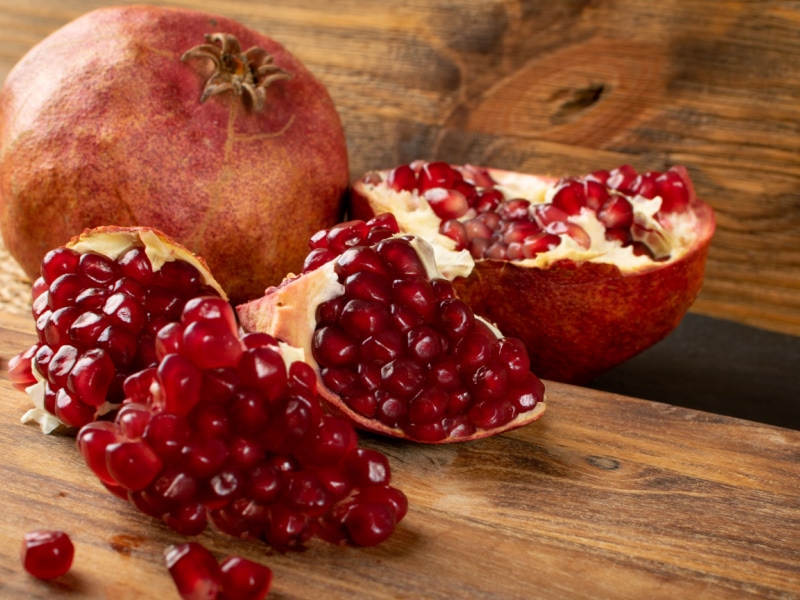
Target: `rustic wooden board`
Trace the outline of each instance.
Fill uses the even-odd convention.
[[[693,310],[800,336],[800,103],[800,6],[782,1],[695,0],[519,1],[509,0],[324,0],[153,0],[153,4],[199,8],[236,18],[282,41],[326,83],[341,113],[347,133],[353,175],[418,158],[439,159],[561,175],[629,162],[639,169],[662,169],[673,163],[687,164],[700,195],[714,205],[719,226],[709,257],[707,283]],[[27,50],[58,27],[85,12],[104,5],[133,3],[138,0],[0,0],[0,81]],[[24,286],[15,286],[16,298],[24,296]],[[1,297],[11,307],[20,303]]]
[[[549,408],[543,420],[530,426],[476,443],[428,447],[364,436],[363,443],[388,453],[396,482],[409,496],[411,510],[391,539],[372,549],[338,548],[314,540],[305,552],[271,553],[265,546],[209,532],[198,538],[220,557],[233,552],[269,564],[276,574],[271,599],[504,598],[786,598],[800,595],[800,432],[564,385],[548,384]],[[33,341],[31,320],[0,313],[0,462],[4,481],[0,487],[0,597],[5,599],[78,597],[92,599],[178,598],[161,558],[165,545],[185,540],[106,492],[83,465],[71,437],[46,435],[18,421],[27,406],[27,397],[9,387],[5,372],[8,359]],[[77,546],[72,572],[47,584],[28,576],[19,565],[18,548],[24,533],[37,527],[68,530]]]

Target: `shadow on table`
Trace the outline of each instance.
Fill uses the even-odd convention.
[[[593,381],[587,387],[788,428],[800,429],[800,337],[780,334],[705,316],[688,314],[674,331],[659,343]]]

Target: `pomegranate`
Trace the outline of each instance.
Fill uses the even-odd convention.
[[[39,275],[32,287],[32,313],[36,322],[37,342],[9,361],[9,378],[14,388],[27,390],[35,406],[23,416],[23,422],[36,421],[47,434],[62,426],[79,427],[114,409],[123,399],[123,380],[130,374],[155,364],[156,335],[163,325],[178,320],[186,301],[194,296],[214,294],[225,299],[225,293],[211,275],[204,261],[157,230],[143,227],[127,228],[109,226],[86,231],[65,245],[49,251],[43,259]]]
[[[32,575],[40,579],[53,579],[67,573],[71,567],[74,555],[74,546],[69,536],[64,531],[46,530],[31,531],[25,534],[21,548],[20,557],[24,568]]]
[[[0,229],[8,250],[33,280],[45,253],[84,229],[111,223],[122,226],[144,225],[160,229],[197,254],[203,256],[230,297],[239,301],[256,297],[290,270],[298,270],[305,254],[305,239],[318,229],[338,222],[349,177],[345,139],[339,115],[324,85],[280,43],[229,18],[183,9],[137,5],[102,8],[88,13],[61,28],[31,49],[9,73],[0,92]]]
[[[401,230],[424,238],[443,251],[467,251],[476,263],[468,277],[458,276],[452,281],[460,297],[504,332],[525,341],[533,369],[541,378],[583,384],[662,339],[675,328],[698,294],[703,281],[706,258],[715,226],[713,209],[696,197],[687,169],[677,165],[662,173],[638,173],[628,165],[605,171],[560,179],[465,165],[418,161],[389,170],[366,173],[352,185],[351,214],[362,220],[389,210],[395,215]]]
[[[233,308],[223,298],[199,297],[186,302],[180,320],[160,329],[156,342],[157,366],[147,368],[125,379],[125,399],[113,421],[94,421],[80,428],[76,443],[87,464],[108,489],[181,534],[198,535],[210,522],[219,530],[234,536],[259,539],[278,549],[300,547],[314,535],[333,543],[372,546],[388,538],[408,510],[405,494],[390,485],[391,474],[387,458],[379,451],[358,447],[355,429],[348,420],[324,413],[316,392],[316,375],[309,365],[293,358],[302,354],[265,334],[248,334],[240,339]]]
[[[196,542],[188,542],[168,547],[165,552],[165,562],[182,600],[263,600],[268,595],[273,575],[270,568],[239,556],[227,556],[219,565],[213,554],[204,546]]]
[[[236,307],[242,327],[248,331],[267,333],[303,350],[309,363],[316,367],[320,380],[320,394],[335,412],[343,414],[361,427],[395,437],[430,443],[454,442],[484,437],[520,426],[539,418],[544,410],[544,384],[531,372],[527,353],[521,341],[504,337],[496,328],[474,314],[442,272],[466,274],[464,260],[473,263],[467,252],[441,255],[450,262],[437,262],[433,247],[415,236],[398,236],[398,225],[388,212],[369,221],[348,221],[313,235],[310,241],[311,248],[302,275],[287,277],[281,285],[268,289],[264,297]]]

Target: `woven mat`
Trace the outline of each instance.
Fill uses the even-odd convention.
[[[30,315],[30,290],[31,282],[14,259],[10,255],[0,240],[0,311],[24,315]]]

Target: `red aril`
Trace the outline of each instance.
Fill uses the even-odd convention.
[[[320,393],[332,410],[346,416],[359,426],[391,436],[429,443],[455,442],[489,436],[536,420],[544,412],[544,387],[529,368],[510,367],[501,357],[510,341],[495,328],[475,316],[441,272],[466,274],[464,263],[473,264],[467,253],[449,253],[450,263],[437,263],[434,248],[419,238],[397,235],[397,224],[390,216],[380,215],[367,223],[359,242],[320,264],[308,264],[300,276],[289,276],[280,286],[268,289],[264,297],[236,307],[244,330],[266,333],[304,350],[306,358],[315,368],[320,378]],[[383,521],[384,515],[364,508],[350,517],[353,527],[369,538],[369,523]],[[496,416],[490,420],[471,409],[480,402]],[[433,178],[441,167],[431,168],[426,177]],[[331,232],[314,237],[317,241],[329,237]],[[515,347],[528,358],[521,343]]]
[[[706,258],[715,226],[713,209],[697,198],[686,167],[674,166],[663,172],[638,173],[629,165],[561,179],[462,165],[417,161],[394,169],[369,172],[352,185],[350,215],[367,221],[376,214],[393,213],[401,231],[430,241],[441,257],[449,251],[470,253],[475,263],[470,275],[450,277],[461,299],[506,334],[525,341],[535,372],[543,378],[583,384],[662,339],[678,324],[702,287]],[[427,200],[425,184],[433,170],[441,197],[447,197],[457,187],[459,195],[470,199],[467,210],[454,214]],[[400,194],[388,184],[399,169],[408,185]]]
[[[103,227],[86,231],[66,244],[47,253],[41,265],[40,274],[33,286],[32,314],[36,322],[38,342],[9,362],[9,376],[15,388],[26,390],[35,404],[22,420],[38,422],[44,431],[49,432],[60,426],[76,428],[101,416],[120,404],[124,396],[122,384],[127,376],[155,364],[156,336],[163,326],[178,319],[187,301],[196,296],[214,294],[226,305],[225,293],[211,275],[204,261],[157,230],[146,228]],[[202,352],[208,336],[194,336],[195,353]]]
[[[220,591],[221,583],[220,569],[216,559],[212,553],[202,545],[196,542],[188,542],[177,545],[170,546],[164,551],[165,563],[180,596],[184,600],[217,600]]]
[[[259,539],[276,548],[300,547],[316,534],[331,540],[335,530],[336,542],[370,546],[389,537],[406,512],[404,494],[391,486],[388,460],[380,452],[360,450],[352,423],[324,412],[318,396],[316,375],[310,365],[295,359],[301,353],[265,334],[248,334],[240,338],[233,309],[219,297],[197,297],[186,303],[178,321],[170,327],[172,342],[157,347],[157,364],[130,376],[123,385],[126,397],[113,422],[98,421],[85,424],[78,433],[78,447],[88,466],[106,486],[129,500],[135,507],[184,535],[197,535],[210,525],[233,536]],[[346,516],[367,501],[387,513],[368,536],[361,525],[349,527]],[[198,348],[223,348],[212,363]],[[202,574],[203,590],[217,581]],[[245,566],[230,569],[237,581]]]
[[[31,531],[25,534],[21,548],[20,555],[23,566],[27,572],[40,579],[53,579],[67,573],[72,565],[74,554],[74,546],[68,535],[62,531],[46,530]]]

